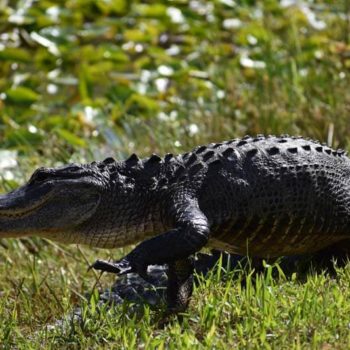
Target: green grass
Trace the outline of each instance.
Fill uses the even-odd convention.
[[[88,262],[92,262],[98,256],[108,257],[108,252],[63,247],[37,241],[31,245],[17,241],[9,241],[8,250],[2,249],[0,257],[7,262],[0,267],[0,272],[3,277],[1,288],[0,313],[0,331],[2,348],[34,349],[41,348],[78,348],[155,349],[200,349],[204,348],[217,349],[237,348],[262,349],[342,349],[350,347],[350,264],[338,270],[336,279],[323,273],[311,273],[305,281],[301,281],[296,273],[287,279],[277,265],[266,265],[264,274],[253,276],[250,270],[236,270],[232,272],[216,269],[206,278],[200,278],[200,283],[196,288],[189,308],[182,321],[173,320],[164,327],[159,327],[161,309],[142,308],[142,316],[131,312],[131,304],[114,307],[106,305],[97,307],[98,295],[97,290],[111,286],[112,276],[100,276],[87,271]],[[82,308],[81,318],[72,319],[72,314],[77,305]],[[245,288],[240,282],[245,278]]]

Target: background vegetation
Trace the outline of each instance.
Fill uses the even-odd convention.
[[[42,0],[0,0],[0,188],[6,192],[24,182],[35,167],[103,158],[112,155],[119,159],[135,151],[142,156],[154,152],[181,152],[197,144],[237,137],[249,133],[288,133],[314,137],[337,147],[348,148],[350,131],[349,115],[350,103],[350,1],[236,1],[232,0],[192,1]],[[206,347],[281,348],[350,348],[350,267],[341,270],[337,280],[321,275],[312,276],[304,283],[286,280],[282,275],[275,281],[267,274],[244,289],[230,280],[220,283],[217,275],[203,282],[195,292],[194,300],[182,326],[176,323],[161,331],[152,322],[154,314],[147,308],[142,325],[119,309],[96,311],[94,296],[90,302],[85,297],[97,287],[110,285],[113,279],[86,272],[86,268],[97,256],[116,257],[123,253],[63,247],[38,239],[1,241],[0,250],[0,335],[3,348],[102,346],[152,348]],[[83,322],[73,322],[68,316],[76,304],[85,305]],[[66,316],[65,325],[52,325]]]

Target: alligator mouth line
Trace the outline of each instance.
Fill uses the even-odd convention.
[[[17,209],[0,210],[0,217],[13,218],[19,218],[27,216],[39,209],[49,200],[51,196],[49,196],[37,202],[36,202],[31,206],[29,208]]]

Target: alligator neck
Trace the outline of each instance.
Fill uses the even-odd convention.
[[[77,243],[81,243],[96,247],[105,248],[121,247],[132,244],[158,234],[164,231],[160,216],[160,212],[155,199],[155,194],[149,191],[142,193],[136,191],[132,191],[121,194],[120,192],[111,190],[109,202],[102,203],[97,213],[92,217],[81,225],[77,230]]]

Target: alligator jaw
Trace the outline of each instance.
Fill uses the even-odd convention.
[[[32,186],[24,185],[16,190],[0,196],[0,218],[19,218],[29,214],[37,210],[47,202],[51,196],[51,187],[47,185],[41,185],[34,188]]]
[[[49,180],[43,181],[31,181],[16,190],[0,196],[0,238],[22,237],[35,235],[59,241],[63,240],[68,243],[73,243],[74,237],[68,233],[76,229],[78,225],[91,217],[98,206],[100,201],[100,195],[94,185],[87,182],[69,178],[65,179],[50,178]]]
[[[24,185],[16,190],[0,196],[0,238],[9,237],[17,237],[26,236],[29,234],[31,217],[35,217],[35,213],[39,211],[52,196],[50,192],[49,186],[38,186],[34,191],[29,185]]]
[[[37,210],[45,204],[48,199],[49,198],[44,198],[35,202],[31,203],[29,206],[21,208],[22,207],[13,207],[5,208],[0,204],[0,219],[3,218],[7,218],[11,219],[12,218],[16,219],[29,215]],[[4,200],[6,200],[7,199],[2,197],[6,197],[6,195],[2,196],[0,196],[0,203]]]

